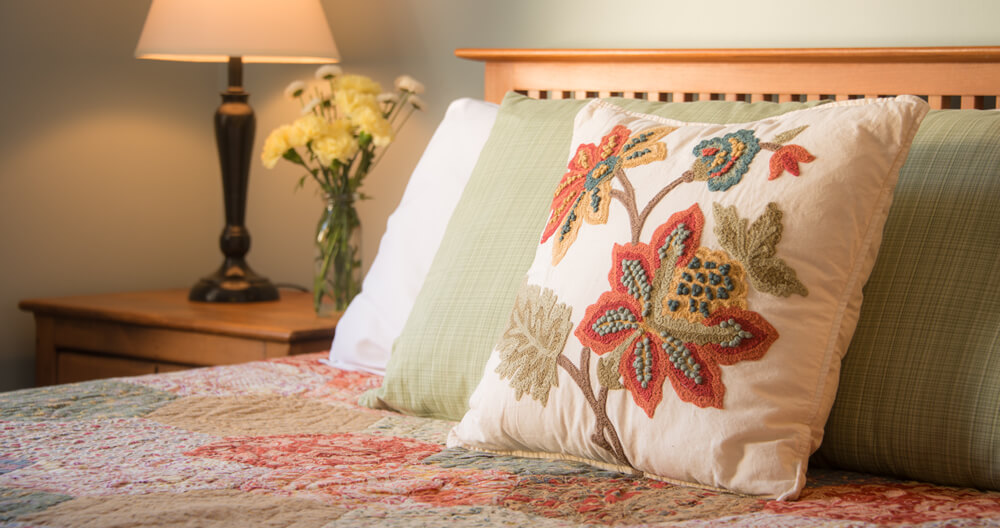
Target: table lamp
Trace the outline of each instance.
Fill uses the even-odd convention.
[[[313,64],[338,62],[339,54],[319,0],[153,0],[135,52],[136,58],[202,62],[228,62],[228,89],[221,93],[222,103],[215,114],[215,132],[222,174],[225,224],[220,240],[224,261],[218,270],[198,281],[189,293],[189,300],[208,302],[252,302],[278,299],[278,291],[269,280],[250,269],[245,259],[250,246],[250,236],[244,224],[250,163],[255,129],[255,115],[247,102],[249,94],[242,89],[242,66],[244,62]]]

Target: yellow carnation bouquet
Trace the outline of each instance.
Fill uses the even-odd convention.
[[[344,74],[338,66],[328,65],[319,68],[311,86],[301,81],[292,82],[284,93],[301,104],[302,115],[292,123],[278,127],[266,139],[262,154],[262,163],[272,169],[281,158],[302,167],[308,172],[297,182],[300,188],[310,176],[318,184],[325,200],[325,209],[317,225],[316,233],[317,259],[313,285],[314,308],[318,314],[329,301],[335,310],[343,310],[360,290],[360,222],[354,204],[356,200],[368,198],[359,191],[366,176],[376,165],[398,131],[414,111],[423,107],[418,95],[423,92],[423,86],[411,77],[405,75],[396,79],[394,92],[384,92],[378,83],[365,76]]]

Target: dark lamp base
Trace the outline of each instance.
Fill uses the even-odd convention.
[[[240,303],[270,301],[274,301],[279,299],[278,289],[266,278],[258,275],[249,268],[245,262],[227,262],[214,273],[201,279],[190,291],[188,300],[199,302],[223,302]]]

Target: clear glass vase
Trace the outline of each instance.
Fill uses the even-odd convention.
[[[354,194],[325,194],[325,208],[318,221],[314,241],[316,249],[316,260],[313,285],[313,293],[314,307],[317,314],[322,316],[344,310],[353,298],[361,291],[361,235],[360,222],[354,204]]]

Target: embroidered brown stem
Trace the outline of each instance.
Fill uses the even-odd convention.
[[[625,207],[629,217],[632,235],[632,244],[638,244],[640,240],[642,229],[647,218],[655,206],[671,191],[677,186],[682,183],[693,181],[693,173],[686,171],[682,176],[675,180],[659,191],[640,213],[637,208],[634,188],[623,170],[619,168],[614,175],[622,185],[623,190],[611,189],[611,197],[621,202]]]
[[[632,244],[638,244],[641,234],[642,228],[647,218],[654,208],[669,192],[682,183],[693,181],[693,175],[689,170],[681,176],[660,190],[644,208],[632,225],[633,229],[632,234]]]
[[[624,171],[620,168],[615,171],[614,177],[621,183],[623,190],[611,189],[611,197],[619,200],[625,207],[628,214],[633,234],[637,231],[638,212],[635,200],[635,194],[634,189]]]
[[[601,388],[598,397],[594,396],[590,381],[589,368],[591,351],[587,348],[582,348],[579,369],[564,355],[557,356],[557,364],[564,369],[581,389],[588,403],[594,412],[597,423],[597,429],[592,436],[592,440],[600,447],[610,452],[619,464],[635,469],[626,456],[619,438],[607,414],[606,409],[608,391],[606,387]]]
[[[759,145],[760,147],[768,150],[775,151],[779,150],[782,146],[781,144],[769,142],[760,142]]]

